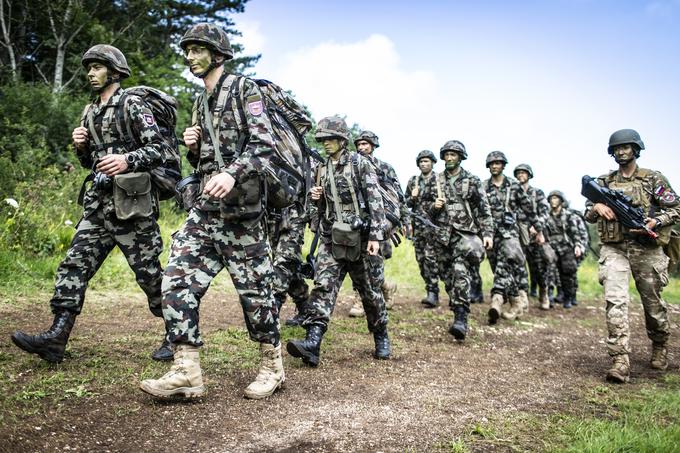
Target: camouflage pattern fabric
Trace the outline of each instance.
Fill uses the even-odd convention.
[[[549,276],[549,263],[545,263],[545,258],[540,246],[535,242],[535,236],[531,236],[528,232],[530,227],[529,220],[524,211],[520,210],[517,215],[520,228],[525,230],[529,239],[529,244],[522,243],[523,250],[527,260],[531,281],[536,283],[541,288],[547,288]],[[532,186],[528,185],[525,191],[530,200],[538,218],[545,222],[550,211],[550,207],[543,191]]]
[[[266,240],[263,222],[252,225],[224,222],[219,213],[193,208],[181,229],[174,234],[168,265],[165,271],[162,284],[163,298],[163,313],[168,333],[168,340],[172,343],[185,343],[200,347],[203,343],[199,328],[199,314],[200,302],[214,277],[226,266],[239,297],[250,338],[254,341],[276,345],[279,341],[278,310],[272,294],[273,267],[270,257],[270,248]]]
[[[525,265],[525,257],[520,244],[518,226],[516,219],[519,211],[523,211],[529,224],[535,228],[537,232],[542,232],[542,224],[535,212],[530,199],[520,186],[517,181],[505,175],[502,184],[498,186],[494,185],[491,179],[486,180],[484,185],[494,222],[495,229],[493,250],[486,252],[494,274],[494,282],[491,292],[513,297],[518,296],[519,290],[528,290],[528,276]],[[505,221],[508,216],[506,212],[515,220],[513,223]],[[506,210],[506,200],[508,205]]]
[[[147,296],[150,309],[155,316],[161,316],[160,305],[160,288],[162,271],[159,256],[162,251],[162,241],[159,228],[155,217],[121,221],[116,216],[112,189],[98,190],[91,186],[85,192],[83,200],[83,216],[80,220],[66,256],[57,269],[55,287],[51,305],[53,311],[68,310],[78,314],[82,309],[85,293],[89,282],[113,248],[117,245],[125,256],[140,286]],[[84,149],[76,149],[78,159],[85,168],[94,168],[99,159],[108,154],[125,154],[127,150],[117,128],[110,126],[115,120],[116,109],[121,107],[120,98],[123,91],[119,87],[106,103],[102,104],[99,97],[87,110],[87,114],[82,123],[88,130],[90,140]],[[130,96],[127,104],[132,131],[143,146],[131,152],[136,158],[136,166],[129,171],[144,171],[152,169],[161,163],[166,144],[150,111],[138,97]],[[158,214],[158,200],[154,197],[154,213]],[[94,136],[100,139],[100,145],[95,144]]]
[[[432,240],[435,230],[425,225],[422,221],[414,217],[411,222],[413,230],[413,244],[417,263],[427,291],[435,293],[439,291],[438,254],[436,242]],[[436,184],[436,175],[433,170],[427,177],[421,174],[410,178],[406,188],[406,205],[415,213],[426,218],[430,217],[429,210],[434,203],[437,195]]]
[[[481,180],[461,167],[459,173],[453,176],[447,171],[437,175],[441,193],[446,202],[444,208],[436,209],[433,203],[429,208],[429,213],[437,226],[436,237],[440,248],[438,268],[448,294],[450,308],[461,305],[469,312],[471,276],[471,269],[480,264],[484,251],[479,236],[492,238],[494,228],[489,205]]]
[[[551,212],[548,217],[545,230],[549,242],[557,256],[556,267],[565,301],[573,299],[576,295],[576,284],[577,260],[573,250],[577,245],[583,250],[586,246],[581,242],[582,236],[577,224],[577,216],[567,209],[561,208],[559,213]]]

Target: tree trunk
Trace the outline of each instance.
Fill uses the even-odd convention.
[[[11,18],[11,5],[7,16],[8,20],[5,20],[5,0],[0,0],[0,25],[2,32],[2,45],[7,49],[10,65],[12,77],[12,80],[17,81],[18,79],[17,63],[13,45],[11,40],[10,33],[9,22]]]

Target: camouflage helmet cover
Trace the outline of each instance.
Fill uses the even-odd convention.
[[[202,44],[214,51],[225,56],[227,60],[233,59],[234,54],[226,32],[223,28],[209,23],[200,23],[191,27],[183,36],[180,41],[180,47],[185,50],[189,43],[197,43]]]
[[[640,150],[646,149],[645,148],[644,144],[638,132],[632,129],[624,129],[614,132],[610,137],[608,147],[608,153],[613,155],[613,148],[620,145],[629,144],[634,144],[638,146]],[[635,155],[639,157],[639,153],[637,151]]]
[[[437,162],[437,159],[432,151],[428,150],[423,150],[418,153],[416,160],[417,165],[418,165],[421,159],[427,158],[431,160],[433,164]]]
[[[440,149],[440,158],[444,159],[444,154],[448,151],[453,151],[460,155],[461,160],[467,159],[467,154],[465,146],[463,143],[457,140],[448,140]]]
[[[85,67],[91,62],[96,61],[104,64],[104,65],[117,72],[124,78],[129,77],[131,73],[128,64],[124,55],[119,49],[113,46],[104,44],[99,44],[92,47],[86,51],[81,60],[81,64]]]
[[[534,176],[531,166],[527,164],[520,164],[515,167],[513,174],[516,178],[517,176],[517,172],[520,171],[524,171],[528,173],[529,177],[529,179],[533,178]]]
[[[492,162],[494,162],[498,161],[503,162],[504,165],[508,163],[508,161],[506,157],[503,152],[499,151],[492,151],[487,155],[486,160],[486,167],[488,168]]]
[[[563,204],[566,200],[566,199],[562,191],[556,190],[552,190],[548,195],[547,199],[550,200],[551,197],[555,196],[559,197],[562,200]]]
[[[357,142],[363,140],[368,142],[375,148],[379,148],[379,140],[377,135],[371,131],[365,130],[360,133],[355,139],[354,143],[356,147]]]
[[[330,138],[341,138],[348,141],[350,140],[350,134],[349,129],[344,119],[338,116],[333,116],[331,117],[326,117],[321,119],[318,124],[316,129],[315,136],[316,140]]]

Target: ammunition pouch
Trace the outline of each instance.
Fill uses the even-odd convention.
[[[459,231],[460,241],[457,247],[462,255],[469,264],[473,266],[479,266],[484,258],[485,252],[482,240],[474,233],[463,232]]]
[[[350,224],[343,222],[334,222],[331,229],[332,249],[331,249],[333,257],[337,260],[342,260],[350,262],[354,262],[359,260],[361,256],[361,232],[353,229]]]
[[[227,196],[221,200],[220,207],[221,217],[227,221],[232,221],[251,220],[256,219],[263,214],[263,207],[262,184],[259,176],[255,174],[251,176],[245,181],[234,186]]]
[[[509,262],[514,263],[512,264],[523,266],[525,262],[525,257],[520,244],[519,239],[515,238],[511,238],[507,239],[504,239],[501,245],[501,254],[503,254]]]
[[[187,212],[191,210],[196,203],[200,196],[201,190],[200,191],[201,183],[199,175],[193,172],[192,174],[180,180],[175,187],[175,199],[179,207]]]
[[[529,246],[531,239],[531,238],[528,225],[524,223],[520,223],[518,226],[520,243],[521,243],[522,247],[525,248]]]
[[[115,207],[116,217],[120,220],[125,220],[141,218],[147,218],[152,216],[154,205],[152,197],[152,187],[150,174],[145,172],[137,172],[133,173],[122,174],[114,176],[113,191],[113,198]]]

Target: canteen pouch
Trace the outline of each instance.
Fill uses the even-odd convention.
[[[175,199],[179,207],[187,212],[191,210],[196,203],[200,195],[200,189],[201,181],[199,176],[195,173],[194,173],[180,180],[175,187]]]
[[[354,262],[359,260],[361,256],[361,235],[360,231],[352,229],[350,224],[342,222],[334,222],[331,229],[332,247],[332,255],[337,260],[346,260],[344,261]]]
[[[242,183],[236,185],[222,201],[221,199],[220,208],[221,217],[226,221],[249,220],[256,219],[262,215],[263,211],[263,200],[260,177],[255,174]]]
[[[153,213],[152,187],[150,174],[145,172],[136,172],[117,175],[113,178],[114,182],[113,187],[113,195],[116,217],[120,220],[125,220],[151,217]]]

